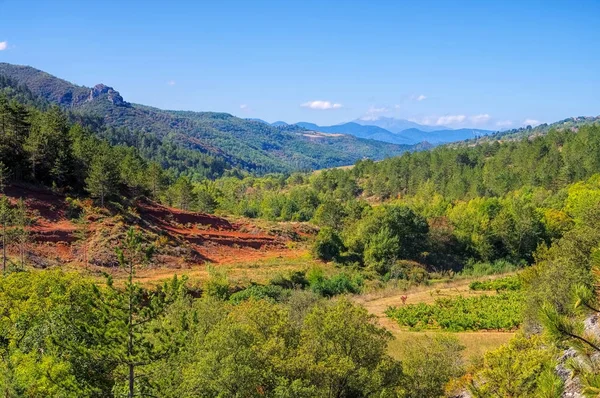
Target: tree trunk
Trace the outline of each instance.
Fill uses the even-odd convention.
[[[134,396],[134,366],[135,365],[131,364],[129,366],[129,393],[128,397],[131,398],[135,397]]]
[[[6,274],[6,263],[7,259],[6,252],[6,226],[4,218],[2,221],[2,226],[3,232],[2,236],[3,254],[3,274]]]
[[[133,278],[133,262],[130,262],[129,267],[129,290],[128,323],[128,329],[129,339],[128,343],[129,365],[129,398],[134,398],[134,381],[135,377],[134,373],[133,354],[133,293],[132,288]]]

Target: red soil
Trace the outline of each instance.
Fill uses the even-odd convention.
[[[285,238],[268,234],[249,224],[237,224],[220,217],[202,213],[194,213],[171,208],[147,201],[142,201],[136,205],[142,221],[142,227],[169,238],[170,244],[177,246],[185,245],[195,253],[192,260],[166,255],[161,257],[166,266],[187,267],[200,263],[210,262],[219,264],[236,262],[255,261],[265,257],[271,257],[275,254],[284,256],[288,251]],[[39,188],[21,185],[10,187],[4,192],[14,204],[21,197],[35,220],[31,226],[32,252],[41,258],[51,258],[63,262],[76,262],[80,260],[77,255],[77,226],[67,218],[68,205],[64,196]],[[103,227],[96,217],[89,217],[91,231]]]
[[[175,239],[184,241],[192,247],[194,251],[207,261],[218,263],[236,261],[253,260],[275,250],[285,249],[285,239],[268,235],[263,232],[242,232],[241,230],[250,230],[255,228],[249,225],[233,224],[226,219],[202,213],[193,213],[163,206],[155,203],[142,202],[137,205],[142,219],[149,222],[168,234]]]

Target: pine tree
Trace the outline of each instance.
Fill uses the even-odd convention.
[[[15,239],[18,245],[21,268],[25,266],[26,262],[27,245],[29,241],[29,228],[31,224],[31,220],[28,216],[26,206],[24,200],[21,198],[17,203],[17,205],[13,211],[13,216],[14,224],[16,228],[14,232]]]
[[[171,342],[169,329],[163,329],[158,321],[172,302],[184,292],[183,287],[185,280],[175,277],[156,291],[148,291],[135,281],[135,269],[146,263],[152,254],[152,247],[144,245],[141,234],[132,227],[128,231],[122,243],[116,250],[120,266],[128,274],[123,288],[116,287],[109,275],[106,289],[96,288],[94,296],[89,303],[89,318],[74,325],[82,335],[87,335],[87,342],[82,345],[81,341],[65,342],[71,346],[65,348],[76,352],[80,355],[93,356],[100,363],[110,366],[116,365],[116,373],[121,376],[124,382],[123,393],[129,397],[146,395],[148,381],[139,369],[151,364],[169,354],[174,347]],[[116,386],[119,391],[122,386]]]
[[[6,274],[7,268],[7,246],[9,242],[8,231],[7,229],[10,225],[12,217],[12,209],[9,200],[5,195],[0,198],[0,223],[2,238],[2,266],[3,274]]]
[[[100,200],[101,207],[104,207],[105,198],[110,196],[116,192],[119,178],[118,175],[118,171],[113,159],[111,157],[108,148],[105,148],[101,153],[93,159],[86,182],[86,189],[90,194],[91,196]]]
[[[148,183],[153,199],[157,199],[160,193],[164,187],[164,182],[165,178],[163,170],[159,164],[155,162],[149,164],[147,172],[147,177]]]
[[[49,143],[48,142],[48,138],[44,131],[39,115],[35,115],[31,130],[24,144],[24,149],[27,155],[27,159],[30,161],[31,176],[33,180],[37,180],[39,167],[43,165],[44,160],[47,155]]]
[[[176,182],[172,188],[174,193],[175,201],[176,206],[183,210],[189,210],[191,206],[194,199],[193,186],[190,180],[186,177],[182,175]]]
[[[2,161],[0,161],[0,193],[4,193],[5,188],[8,180],[8,170]]]

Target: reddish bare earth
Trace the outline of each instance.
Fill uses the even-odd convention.
[[[139,202],[138,207],[141,218],[159,232],[169,235],[173,240],[182,242],[187,245],[205,261],[216,263],[238,262],[246,259],[251,260],[262,257],[268,252],[287,250],[285,244],[287,239],[269,234],[250,224],[232,223],[223,218],[201,213],[186,212],[178,209],[170,208],[155,203],[145,202]]]
[[[259,260],[263,258],[277,256],[286,257],[290,251],[287,247],[290,238],[257,227],[248,222],[232,222],[226,219],[208,214],[189,212],[167,207],[148,201],[141,201],[135,204],[132,215],[122,216],[108,214],[105,210],[94,209],[89,201],[83,204],[88,209],[87,240],[81,240],[81,227],[68,218],[69,204],[66,197],[39,188],[20,185],[7,188],[5,193],[14,204],[22,197],[33,220],[30,230],[32,239],[29,248],[31,257],[38,266],[50,265],[47,261],[59,263],[86,263],[102,266],[115,265],[110,258],[119,239],[129,225],[137,225],[149,235],[161,242],[157,257],[159,265],[176,268],[189,268],[195,265],[208,263],[225,264]],[[299,231],[298,236],[307,234]]]

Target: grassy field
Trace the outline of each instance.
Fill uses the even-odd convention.
[[[232,285],[248,285],[252,282],[259,283],[268,283],[275,275],[292,271],[307,270],[314,266],[320,267],[328,274],[335,272],[334,264],[325,264],[312,258],[309,251],[305,248],[296,249],[272,253],[260,253],[254,260],[233,261],[223,264],[209,264],[197,265],[189,268],[175,269],[162,268],[158,269],[142,269],[136,272],[136,279],[144,285],[151,286],[170,278],[175,274],[188,276],[191,284],[200,284],[209,278],[209,267],[213,267],[217,271],[225,274]]]

